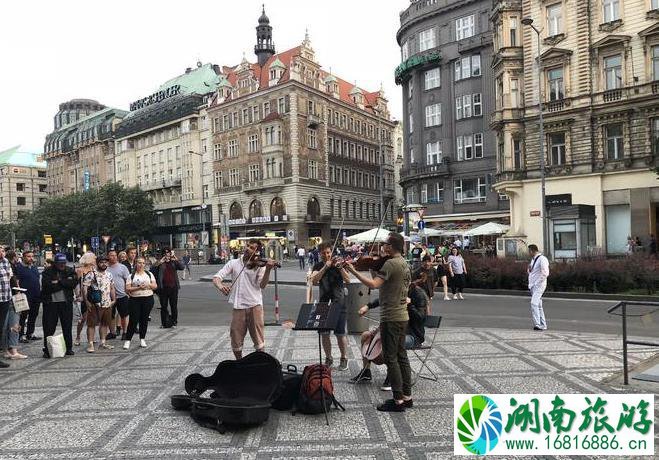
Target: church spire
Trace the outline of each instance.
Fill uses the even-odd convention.
[[[257,35],[257,43],[255,46],[254,51],[258,59],[258,64],[262,67],[275,52],[275,46],[272,40],[272,28],[269,19],[266,15],[264,5],[262,7],[262,14],[258,20],[258,26],[256,27]]]

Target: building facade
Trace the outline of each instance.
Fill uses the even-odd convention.
[[[40,205],[48,196],[47,165],[39,154],[21,151],[20,146],[0,152],[0,223],[11,223],[22,217],[24,213],[31,211]]]
[[[498,155],[496,189],[511,199],[511,229],[499,245],[499,254],[516,254],[528,243],[543,244],[543,207],[548,247],[543,249],[555,257],[573,258],[590,253],[623,253],[628,236],[638,236],[645,242],[657,229],[659,189],[654,171],[659,144],[659,5],[655,0],[597,0],[581,1],[502,0],[493,2],[492,22],[495,33],[495,55],[492,63],[496,84],[496,103],[490,121],[497,135]],[[543,205],[541,198],[541,144],[544,151],[547,200]],[[520,21],[529,17],[540,33],[538,37],[531,27]],[[544,133],[540,141],[539,111],[542,110]]]
[[[196,67],[186,69],[185,73],[164,83],[152,94],[131,104],[131,109],[118,127],[115,136],[117,181],[128,187],[137,186],[149,193],[153,199],[157,218],[153,238],[156,245],[184,248],[208,247],[213,244],[210,237],[212,222],[209,189],[204,184],[205,165],[210,165],[209,137],[210,133],[206,109],[209,95],[213,94],[220,81],[220,71],[218,66],[198,62]]]
[[[401,63],[396,70],[396,82],[401,85],[403,97],[404,145],[404,164],[400,178],[406,204],[419,204],[427,206],[424,221],[438,223],[464,223],[478,221],[491,221],[508,222],[508,197],[498,194],[492,187],[496,165],[496,138],[489,128],[488,115],[494,108],[494,89],[491,66],[492,58],[492,34],[489,17],[491,4],[490,0],[417,0],[401,13],[397,41],[401,48]]]
[[[395,211],[393,132],[395,125],[390,119],[383,91],[368,92],[322,69],[316,59],[308,34],[301,45],[281,53],[275,52],[269,20],[264,12],[257,27],[256,64],[244,60],[237,66],[223,68],[221,81],[208,109],[212,133],[213,214],[216,227],[223,228],[231,238],[250,236],[286,237],[290,242],[307,246],[335,237],[339,232],[348,235],[377,226],[386,209],[385,226],[394,224]]]
[[[93,100],[77,99],[60,104],[59,110],[54,119],[54,131],[47,135],[44,147],[44,157],[46,161],[48,173],[48,192],[53,195],[63,195],[99,187],[114,180],[114,151],[113,134],[120,120],[126,115],[125,111],[106,107]]]

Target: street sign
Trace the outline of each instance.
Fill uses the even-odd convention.
[[[90,172],[87,170],[85,170],[83,174],[83,186],[85,191],[88,191],[90,188]]]
[[[541,214],[539,210],[533,210],[535,211],[530,211],[530,217],[539,217]]]
[[[111,238],[112,237],[108,235],[104,235],[103,237],[102,235],[102,238],[105,244],[107,245],[109,242]]]
[[[290,241],[295,241],[296,237],[296,234],[295,229],[288,229],[287,232],[287,239]]]
[[[44,234],[44,244],[47,245],[52,245],[53,241],[52,240],[52,236],[47,234]]]
[[[420,218],[423,219],[425,212],[425,208],[421,208],[417,210],[417,214],[418,213]]]
[[[421,220],[419,220],[417,224],[419,230],[421,230],[425,229],[425,221]]]
[[[100,239],[98,236],[95,236],[91,237],[91,247],[95,250],[97,250],[100,246]]]

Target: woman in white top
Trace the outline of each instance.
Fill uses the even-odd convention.
[[[149,272],[145,270],[145,260],[142,256],[135,259],[135,272],[126,282],[126,291],[130,298],[129,305],[130,311],[128,328],[126,334],[126,340],[122,348],[128,350],[130,347],[130,342],[139,323],[140,347],[145,348],[147,345],[145,339],[147,331],[149,315],[154,305],[153,291],[157,286],[155,277]]]
[[[462,295],[466,280],[467,269],[463,258],[460,253],[460,250],[456,247],[451,248],[451,254],[448,258],[448,265],[451,278],[451,286],[454,300],[459,299],[464,299],[463,294]]]

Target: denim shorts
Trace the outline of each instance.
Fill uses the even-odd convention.
[[[334,330],[334,336],[347,336],[347,306],[344,304],[342,304],[338,318],[337,324]],[[329,331],[318,332],[322,335],[329,335]]]

